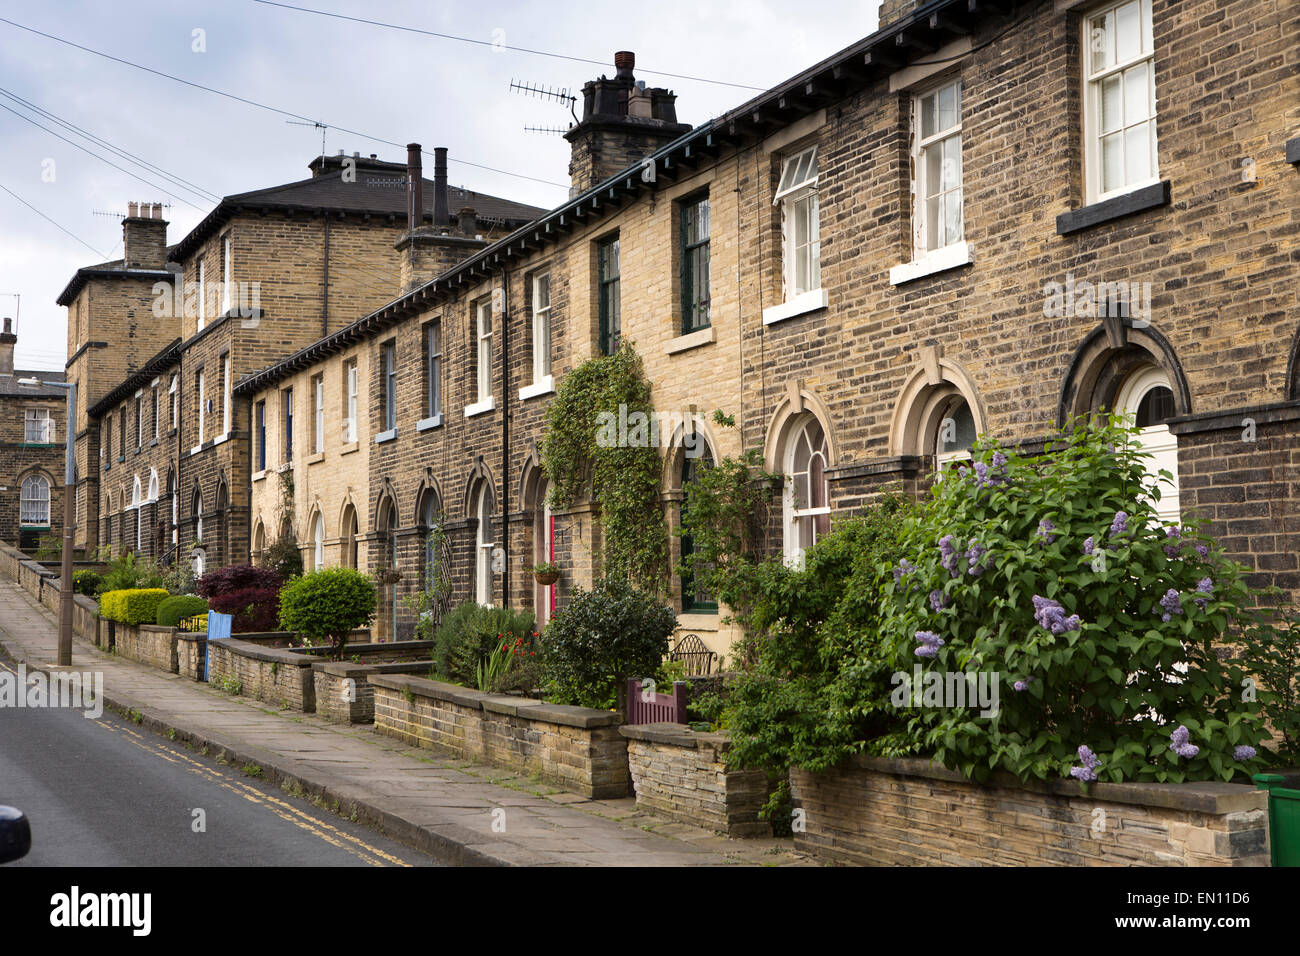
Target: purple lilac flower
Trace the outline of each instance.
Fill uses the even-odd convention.
[[[1017,691],[1022,691],[1026,690],[1029,684],[1037,679],[1031,676],[1023,679],[1015,681],[1012,688]]]
[[[1240,745],[1234,748],[1233,756],[1235,760],[1243,762],[1255,759],[1257,753],[1256,749],[1248,745]]]
[[[993,467],[998,468],[1004,467],[1008,460],[1006,455],[999,451],[995,451],[991,459]]]
[[[1070,776],[1082,782],[1091,782],[1097,779],[1096,770],[1100,762],[1096,755],[1085,745],[1080,745],[1077,752],[1082,765],[1071,769]]]
[[[1208,546],[1203,543],[1198,543],[1195,547],[1195,549],[1201,558],[1206,558],[1208,555]]]
[[[1179,593],[1176,589],[1170,588],[1160,600],[1159,604],[1164,610],[1162,617],[1162,621],[1167,622],[1171,620],[1171,616],[1183,614]]]
[[[918,568],[906,559],[902,559],[898,567],[893,569],[894,582],[899,583],[904,576],[912,574]]]
[[[948,606],[950,602],[948,597],[940,589],[935,589],[930,592],[929,597],[929,602],[933,610],[937,612]]]
[[[1035,620],[1054,635],[1059,635],[1080,629],[1080,616],[1076,614],[1066,617],[1064,609],[1057,601],[1035,595],[1033,601],[1035,608]]]
[[[1185,726],[1181,725],[1171,733],[1171,749],[1179,756],[1189,760],[1199,754],[1199,748],[1189,742],[1189,732]]]
[[[1095,550],[1095,541],[1093,537],[1088,537],[1083,544],[1083,555],[1092,555]]]
[[[1121,534],[1127,530],[1127,523],[1129,516],[1126,512],[1118,511],[1115,515],[1110,530],[1111,537]]]
[[[922,645],[915,649],[915,655],[919,657],[934,658],[937,654],[940,647],[946,642],[934,632],[924,631],[917,631],[914,638]]]
[[[1056,530],[1056,527],[1050,519],[1042,519],[1040,521],[1037,533],[1039,537],[1046,539],[1047,544],[1052,544],[1060,536],[1052,533]]]
[[[1196,589],[1199,594],[1211,594],[1213,591],[1213,580],[1209,577],[1205,577],[1199,581]],[[1205,597],[1199,597],[1194,600],[1199,608],[1203,609],[1207,606],[1209,599]]]
[[[986,569],[991,559],[987,558],[988,549],[971,538],[969,550],[965,554],[967,561],[970,575],[977,577]]]
[[[941,554],[941,565],[950,572],[953,577],[957,577],[960,573],[956,567],[957,553],[953,543],[955,538],[950,534],[940,539],[939,543],[939,547]]]

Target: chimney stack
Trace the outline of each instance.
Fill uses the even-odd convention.
[[[123,263],[126,268],[160,270],[164,268],[166,260],[166,228],[168,224],[162,217],[162,206],[158,203],[128,202],[128,215],[123,220]]]
[[[438,227],[447,227],[450,222],[447,170],[447,147],[435,147],[435,172],[434,225]]]
[[[3,333],[0,333],[0,375],[12,375],[14,371],[14,352],[17,337],[13,330],[13,319],[6,316],[3,320]]]
[[[423,226],[422,151],[420,143],[412,143],[407,145],[408,215],[408,230],[413,231]]]
[[[620,51],[614,54],[615,78],[602,76],[583,85],[583,118],[564,135],[571,145],[571,195],[576,195],[634,165],[667,143],[690,130],[690,125],[677,122],[674,93],[666,88],[648,88],[634,79],[635,55],[632,51]]]
[[[892,25],[902,20],[911,14],[920,4],[920,0],[882,0],[879,7],[878,22],[878,30]]]

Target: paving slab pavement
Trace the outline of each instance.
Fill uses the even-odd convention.
[[[311,714],[272,711],[265,703],[228,695],[212,687],[107,653],[77,638],[73,651],[73,669],[103,672],[105,705],[130,715],[145,728],[241,766],[255,762],[266,778],[288,792],[301,794],[447,862],[460,865],[627,866],[816,865],[810,857],[794,852],[792,840],[768,838],[738,839],[667,820],[636,808],[634,800],[591,800],[500,768],[477,765],[438,750],[416,749],[376,733],[369,725],[334,725]],[[56,618],[16,583],[0,577],[0,643],[9,658],[32,669],[47,669],[58,659]]]

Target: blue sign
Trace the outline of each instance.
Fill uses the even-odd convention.
[[[233,615],[210,611],[208,611],[208,643],[205,648],[206,654],[205,658],[204,681],[210,680],[211,668],[211,658],[210,649],[212,640],[231,638]]]

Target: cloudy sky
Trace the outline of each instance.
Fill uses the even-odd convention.
[[[170,242],[181,238],[216,204],[213,198],[306,178],[308,162],[321,151],[321,129],[289,124],[287,116],[218,95],[76,48],[69,43],[326,124],[325,148],[404,162],[406,142],[449,147],[451,183],[549,208],[567,197],[568,144],[558,136],[525,132],[524,126],[565,127],[570,118],[566,107],[509,91],[512,79],[577,92],[585,80],[613,72],[612,53],[623,48],[636,51],[638,78],[676,90],[679,120],[694,124],[727,110],[773,85],[876,29],[877,0],[658,0],[648,3],[361,0],[288,0],[292,5],[466,38],[473,43],[359,23],[250,0],[1,0],[0,43],[0,316],[19,314],[18,368],[62,369],[66,350],[66,311],[53,302],[77,268],[121,256],[120,215],[130,200],[167,202]],[[71,125],[187,183],[184,187],[70,130]],[[562,57],[493,48],[521,47]],[[31,118],[70,143],[15,114]]]

